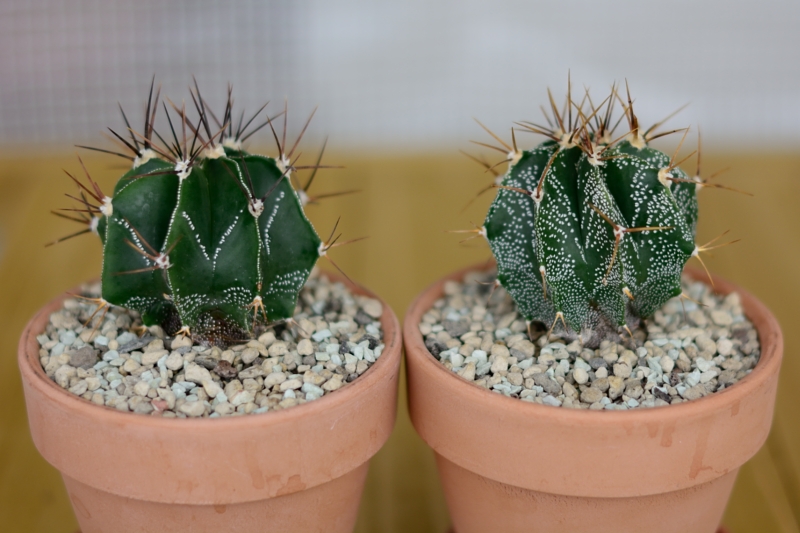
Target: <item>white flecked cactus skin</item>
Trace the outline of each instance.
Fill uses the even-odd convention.
[[[655,127],[642,134],[629,97],[626,105],[613,87],[610,96],[595,108],[588,95],[578,104],[568,95],[564,110],[559,112],[550,96],[552,117],[546,114],[550,127],[520,122],[521,127],[549,138],[531,150],[517,150],[516,139],[508,151],[509,170],[497,182],[498,191],[481,229],[497,262],[499,283],[512,295],[521,312],[529,321],[542,323],[554,333],[592,345],[610,337],[615,338],[651,315],[669,299],[681,294],[680,278],[685,262],[699,251],[695,244],[697,213],[696,189],[702,182],[685,174],[670,156],[649,146],[650,141],[665,134],[653,134]],[[612,114],[618,100],[629,126],[628,132],[613,139]]]

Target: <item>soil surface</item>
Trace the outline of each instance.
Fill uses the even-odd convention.
[[[38,336],[41,363],[47,375],[66,390],[96,404],[141,414],[169,417],[216,417],[268,412],[287,408],[320,398],[355,380],[375,362],[384,349],[380,319],[383,309],[380,301],[351,293],[344,284],[330,281],[323,275],[313,274],[300,294],[294,320],[268,327],[257,326],[257,338],[225,349],[196,342],[185,336],[167,337],[160,326],[143,328],[138,313],[114,306],[104,315],[92,299],[99,295],[100,285],[85,287],[84,297],[66,299],[62,308],[51,315],[46,331]]]
[[[451,281],[445,284],[445,293],[423,317],[419,327],[429,351],[447,368],[460,376],[496,393],[535,403],[579,409],[627,409],[660,406],[694,400],[729,387],[748,374],[759,360],[760,348],[756,330],[744,315],[738,294],[717,296],[707,284],[684,278],[682,291],[689,298],[676,298],[669,301],[630,336],[625,333],[622,342],[603,341],[597,350],[585,348],[577,340],[568,344],[553,336],[548,337],[546,328],[533,329],[531,338],[526,320],[518,312],[509,294],[501,286],[493,290],[495,273],[472,272],[466,276],[463,283]]]

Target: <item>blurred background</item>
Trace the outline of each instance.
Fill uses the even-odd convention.
[[[696,147],[698,125],[703,135],[703,176],[731,167],[717,182],[754,193],[754,197],[708,188],[701,191],[699,243],[727,231],[741,243],[717,250],[708,267],[760,296],[782,322],[787,343],[773,433],[764,449],[741,470],[725,520],[730,532],[797,532],[800,515],[800,421],[797,417],[800,337],[797,326],[800,295],[800,103],[800,2],[775,0],[757,2],[511,1],[237,1],[3,0],[0,7],[0,318],[6,326],[0,361],[0,524],[8,531],[68,533],[77,528],[59,474],[40,458],[28,437],[22,394],[14,358],[17,339],[27,319],[51,297],[100,272],[100,242],[85,236],[45,249],[44,244],[78,229],[48,213],[67,204],[62,193],[73,191],[61,169],[79,172],[75,144],[113,148],[103,135],[107,127],[125,130],[117,105],[122,104],[137,129],[152,76],[174,103],[187,98],[193,75],[213,109],[222,110],[229,81],[237,107],[253,113],[268,99],[271,116],[289,102],[288,137],[294,141],[314,106],[320,106],[300,147],[309,165],[328,136],[325,162],[347,168],[319,171],[311,196],[358,188],[359,194],[330,198],[307,209],[320,234],[328,233],[339,216],[346,238],[368,235],[372,238],[335,251],[334,259],[352,278],[380,294],[401,316],[417,292],[451,270],[488,259],[488,247],[475,241],[459,246],[459,237],[444,232],[480,223],[493,194],[470,201],[493,177],[457,151],[461,149],[494,162],[504,158],[469,141],[493,142],[473,120],[475,116],[509,142],[513,120],[542,121],[539,106],[547,103],[547,86],[562,100],[570,73],[574,92],[582,95],[585,85],[600,102],[614,82],[629,82],[638,117],[645,128],[689,103],[667,126],[693,126],[681,153],[687,155]],[[412,430],[402,389],[397,426],[390,440],[373,461],[356,531],[444,533],[449,523],[431,452]],[[126,164],[121,158],[79,150],[91,174],[107,192]],[[251,150],[276,155],[271,135],[264,129],[249,140]],[[671,136],[655,142],[664,151],[675,150],[679,137]],[[543,139],[517,132],[520,147],[531,147]],[[690,174],[696,169],[694,156],[683,165]]]

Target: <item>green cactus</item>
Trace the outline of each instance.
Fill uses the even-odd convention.
[[[568,93],[565,111],[559,112],[550,95],[553,118],[546,115],[551,127],[528,123],[519,123],[526,130],[545,135],[549,139],[529,151],[506,145],[510,170],[497,182],[498,192],[479,231],[487,238],[497,263],[498,281],[512,295],[520,311],[530,321],[542,323],[552,331],[569,339],[580,338],[585,344],[596,345],[602,339],[617,335],[652,314],[670,298],[681,294],[680,278],[685,262],[699,251],[694,242],[697,217],[696,189],[703,181],[688,177],[669,156],[649,146],[649,141],[664,134],[640,133],[629,94],[626,106],[613,87],[611,95],[596,108],[586,94],[591,110],[584,111],[585,104],[576,105]],[[629,133],[612,141],[611,113],[618,98],[628,119]]]
[[[269,119],[253,131],[244,132],[260,111],[246,123],[233,128],[231,95],[221,122],[208,110],[197,89],[191,93],[199,117],[194,123],[186,116],[185,107],[172,106],[177,118],[171,117],[167,105],[163,105],[171,132],[169,143],[153,128],[159,97],[151,86],[143,133],[131,132],[130,140],[111,131],[134,155],[116,154],[133,160],[132,168],[118,180],[112,196],[105,196],[87,174],[88,186],[72,178],[81,188],[79,216],[89,229],[99,234],[103,244],[102,297],[97,303],[121,306],[140,312],[144,325],[162,325],[169,334],[184,333],[219,345],[248,337],[256,323],[289,319],[294,313],[298,295],[319,257],[324,256],[331,245],[323,244],[302,209],[308,198],[304,189],[292,187],[291,173],[298,168],[322,168],[317,161],[317,166],[295,167],[291,160],[296,147],[286,150],[284,108],[284,135],[281,143]],[[277,158],[247,153],[242,147],[243,140],[266,124],[271,128],[280,152]]]

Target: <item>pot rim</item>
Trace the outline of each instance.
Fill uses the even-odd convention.
[[[673,406],[596,413],[527,402],[491,392],[445,368],[425,347],[418,325],[423,313],[442,295],[445,281],[463,278],[467,272],[482,268],[476,264],[437,281],[417,297],[405,316],[404,333],[407,362],[408,407],[415,430],[438,455],[478,475],[508,486],[507,490],[524,489],[559,495],[599,498],[637,497],[677,491],[712,481],[740,467],[757,452],[766,440],[772,421],[782,349],[780,326],[768,310],[750,294],[737,288],[745,311],[759,332],[762,348],[761,361],[748,376],[724,391]],[[724,294],[736,287],[716,277],[716,292]],[[643,468],[628,468],[634,458]],[[697,279],[702,272],[689,269],[688,273]]]
[[[39,361],[39,346],[35,337],[44,330],[51,312],[60,308],[65,293],[37,312],[25,329],[19,343],[18,359],[25,395],[29,426],[35,446],[43,457],[66,476],[103,491],[140,500],[182,504],[230,504],[276,497],[311,488],[342,476],[368,461],[388,439],[396,420],[397,387],[401,357],[401,339],[398,320],[391,307],[372,292],[335,274],[326,272],[330,279],[345,283],[352,291],[381,301],[384,350],[374,364],[356,380],[316,400],[284,410],[214,419],[169,419],[126,412],[94,404],[63,389],[47,376]],[[146,453],[150,460],[120,476],[106,465],[117,460],[118,449],[131,453]]]
[[[465,395],[477,402],[494,405],[500,412],[507,407],[527,410],[532,417],[557,420],[559,424],[568,424],[578,426],[616,424],[631,422],[645,422],[652,418],[654,412],[675,419],[683,418],[699,408],[706,410],[720,409],[736,400],[733,396],[745,396],[753,392],[779,370],[783,352],[783,336],[777,321],[768,308],[750,293],[725,279],[712,274],[715,294],[726,295],[734,291],[739,293],[746,315],[758,331],[761,350],[759,361],[749,374],[732,386],[701,398],[673,405],[623,410],[607,410],[571,409],[528,402],[492,392],[459,376],[446,368],[428,351],[418,327],[421,318],[434,302],[442,296],[444,283],[453,280],[461,281],[467,273],[487,270],[487,262],[482,262],[459,270],[432,283],[417,296],[407,310],[403,324],[403,332],[406,355],[433,372],[441,379],[456,378]],[[702,271],[686,266],[683,272],[696,281],[707,275]],[[761,320],[754,320],[749,314],[755,315]]]
[[[120,411],[111,407],[97,405],[62,388],[47,376],[39,361],[37,336],[43,332],[32,331],[40,320],[46,326],[50,314],[59,308],[74,290],[63,293],[38,310],[25,326],[18,347],[18,363],[21,373],[50,397],[68,409],[85,410],[85,408],[98,409],[112,418],[111,422],[130,423],[144,418],[151,426],[167,428],[179,423],[181,432],[187,429],[207,430],[211,426],[222,431],[235,431],[237,427],[252,424],[251,419],[256,418],[258,423],[276,425],[284,423],[289,419],[307,415],[312,416],[319,411],[323,411],[346,402],[349,396],[353,396],[377,383],[389,369],[392,357],[383,357],[384,354],[399,351],[400,329],[398,318],[386,302],[366,288],[335,273],[321,271],[319,275],[326,275],[331,281],[344,283],[353,293],[379,300],[384,308],[380,320],[382,325],[384,350],[375,362],[359,378],[335,391],[329,392],[316,400],[281,410],[237,416],[190,418],[165,418]]]

